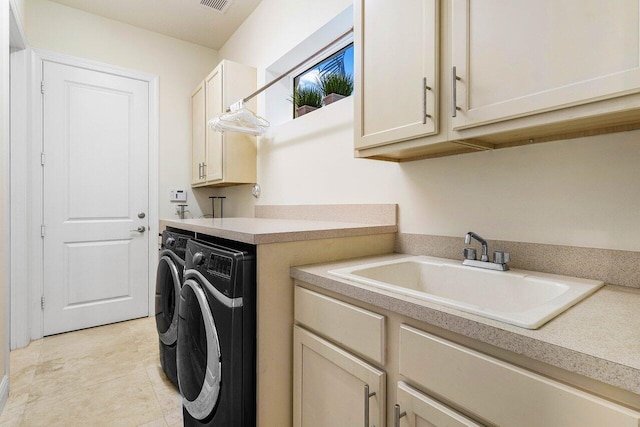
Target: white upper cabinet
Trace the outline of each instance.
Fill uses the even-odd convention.
[[[195,89],[191,96],[192,132],[191,156],[192,162],[192,168],[191,181],[192,185],[198,185],[204,183],[205,179],[203,171],[203,166],[205,162],[205,156],[206,152],[205,143],[205,130],[206,126],[205,105],[205,87],[203,82]]]
[[[224,155],[223,146],[223,133],[210,129],[207,125],[206,130],[206,156],[204,176],[206,181],[217,181],[223,179],[223,159]],[[207,121],[212,118],[220,116],[224,111],[223,105],[224,101],[222,67],[217,67],[212,73],[207,76],[204,82],[206,93],[206,113]]]
[[[193,131],[192,152],[192,186],[224,186],[256,182],[256,158],[257,154],[256,137],[246,134],[235,132],[221,133],[210,129],[206,124],[211,119],[224,113],[229,106],[252,93],[256,88],[256,72],[254,68],[230,61],[224,59],[204,80],[192,96]],[[255,109],[255,100],[248,104],[249,109]]]
[[[355,85],[356,89],[355,104],[355,149],[372,147],[438,133],[438,103],[439,13],[437,0],[405,0],[401,2],[366,0],[355,0],[355,58],[356,66]]]
[[[597,0],[516,0],[512,1],[492,0],[452,0],[451,65],[456,67],[457,74],[455,103],[459,109],[451,120],[452,129],[457,130],[565,108],[640,92],[639,1],[635,0],[619,0],[608,2]]]
[[[433,157],[630,130],[640,129],[640,0],[618,0],[611,2],[596,0],[408,0],[401,4],[371,0],[355,0],[356,92],[354,118],[356,156],[396,161]],[[419,82],[426,77],[426,85]]]

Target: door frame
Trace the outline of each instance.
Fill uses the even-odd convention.
[[[5,179],[8,184],[6,188],[5,205],[8,209],[6,217],[8,221],[6,228],[10,234],[6,248],[8,273],[6,290],[7,314],[7,334],[11,349],[27,346],[28,342],[28,324],[21,318],[26,310],[27,287],[28,283],[24,274],[27,269],[26,262],[27,221],[25,214],[27,210],[27,193],[26,172],[28,145],[28,111],[30,51],[18,10],[13,0],[9,0],[10,18],[10,65],[11,69],[10,96],[10,139],[5,160]]]
[[[43,74],[43,63],[47,61],[131,78],[147,82],[149,86],[149,205],[148,219],[149,230],[147,234],[149,255],[148,260],[148,315],[152,315],[155,298],[155,280],[157,264],[158,242],[158,186],[159,116],[159,79],[157,75],[40,49],[31,48],[31,69],[29,86],[31,90],[29,115],[31,119],[29,126],[31,132],[29,160],[23,179],[28,182],[27,187],[30,194],[28,202],[29,208],[28,227],[29,231],[26,244],[28,254],[38,254],[29,258],[29,267],[26,272],[28,283],[28,296],[25,295],[21,301],[16,301],[17,306],[29,307],[17,322],[29,325],[26,331],[27,341],[42,338],[44,327],[44,318],[41,306],[41,297],[44,292],[44,246],[40,231],[43,220],[43,200],[44,196],[43,173],[40,154],[43,150],[43,100],[41,92],[41,85]]]
[[[0,376],[0,411],[4,410],[8,401],[9,395],[11,332],[12,263],[16,260],[11,251],[13,241],[14,225],[12,214],[14,207],[11,196],[12,184],[12,173],[11,164],[13,139],[20,136],[20,131],[24,130],[26,126],[20,127],[16,116],[12,111],[13,105],[24,105],[20,98],[11,92],[19,92],[23,95],[19,82],[26,83],[24,79],[17,78],[16,74],[23,75],[20,65],[24,63],[23,58],[27,43],[19,11],[14,0],[0,3],[0,44],[2,51],[0,55],[0,91],[1,97],[0,120],[3,124],[0,139],[3,169],[0,173],[0,179],[3,189],[1,196],[0,208],[3,212],[3,267],[1,283],[2,288],[0,292],[4,294],[3,319],[5,336],[0,350],[4,358],[4,364]]]

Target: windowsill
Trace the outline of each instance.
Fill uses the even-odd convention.
[[[343,101],[348,98],[351,98],[352,94],[348,96],[345,96],[345,97],[334,101],[329,104],[317,108],[302,115],[298,115],[298,116],[292,118],[292,120],[296,120],[307,116],[307,115],[315,113],[323,109],[328,108],[332,105],[333,105],[339,102]]]

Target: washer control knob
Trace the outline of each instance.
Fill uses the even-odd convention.
[[[202,252],[198,252],[194,254],[192,259],[194,264],[197,266],[199,266],[203,264],[204,260],[204,255]]]
[[[165,243],[167,247],[171,248],[175,246],[176,240],[176,239],[172,237],[168,237],[170,238],[167,238],[166,243]]]

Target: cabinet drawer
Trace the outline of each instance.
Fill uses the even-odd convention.
[[[454,403],[465,410],[496,425],[525,427],[532,426],[595,427],[607,426],[636,427],[640,426],[640,413],[631,410],[562,384],[410,327],[402,324],[400,332],[399,368],[401,374],[422,386],[435,396]]]
[[[381,364],[385,364],[385,345],[384,341],[385,317],[300,287],[296,286],[295,291],[295,320],[301,324],[353,351],[373,361]]]

